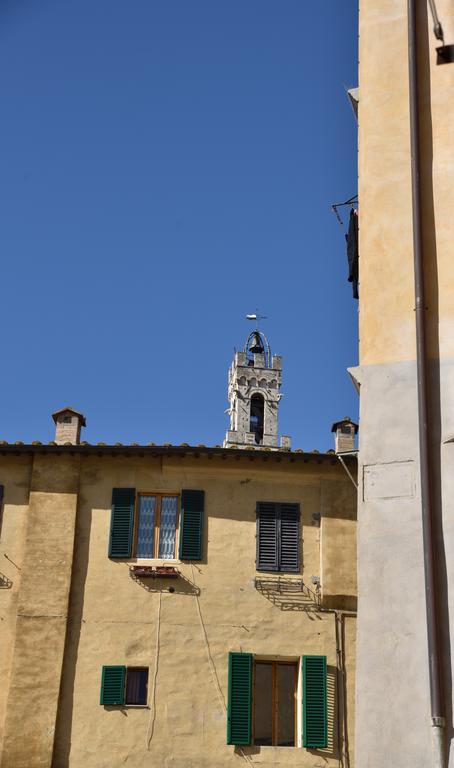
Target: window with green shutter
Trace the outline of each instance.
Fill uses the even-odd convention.
[[[228,681],[227,741],[229,745],[245,746],[251,744],[252,728],[252,679],[253,657],[250,653],[232,653],[229,656]]]
[[[183,490],[181,500],[181,518],[179,555],[181,560],[201,560],[203,556],[204,507],[204,491],[196,490]]]
[[[103,666],[101,680],[101,689],[100,704],[106,706],[147,706],[148,684],[148,667]]]
[[[108,553],[110,558],[128,558],[172,560],[177,558],[177,549],[181,560],[201,560],[203,556],[204,512],[204,490],[183,490],[180,496],[174,493],[137,492],[132,488],[114,488],[112,494],[112,506],[109,545]]]
[[[327,744],[327,669],[326,656],[303,656],[302,663],[303,687],[303,746],[310,748],[326,748]]]

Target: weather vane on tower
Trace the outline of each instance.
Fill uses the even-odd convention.
[[[246,319],[252,321],[256,321],[256,329],[258,332],[259,328],[259,320],[266,319],[268,317],[260,314],[259,313],[258,309],[256,309],[255,313],[246,315]]]

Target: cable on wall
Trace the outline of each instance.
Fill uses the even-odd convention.
[[[226,705],[224,695],[222,691],[217,673],[212,656],[210,648],[206,630],[201,611],[200,603],[198,595],[196,591],[195,595],[198,614],[204,640],[211,673],[217,692],[218,698],[221,708],[222,713],[226,713]],[[192,579],[195,585],[194,565],[191,562],[192,575]]]
[[[227,709],[224,696],[211,652],[205,625],[203,619],[198,593],[196,590],[195,596],[199,620],[203,635],[209,664],[212,677],[214,683],[217,691],[218,698],[223,715],[227,713]],[[244,751],[242,747],[239,747],[241,755],[247,763],[253,765],[253,761]],[[192,580],[195,586],[198,586],[195,581],[194,565],[191,562],[192,576]]]
[[[147,729],[146,740],[146,747],[149,752],[151,742],[153,738],[156,716],[156,685],[158,673],[159,662],[160,640],[161,609],[162,595],[163,593],[159,592],[158,608],[157,615],[156,643],[155,660],[151,690],[150,717]]]

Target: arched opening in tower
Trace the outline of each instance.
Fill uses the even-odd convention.
[[[262,395],[258,394],[254,394],[251,399],[250,414],[250,432],[254,433],[255,437],[255,441],[257,444],[261,444],[263,440],[264,428],[264,399]]]

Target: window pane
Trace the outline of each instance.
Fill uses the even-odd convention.
[[[148,669],[134,668],[127,668],[126,693],[125,702],[126,704],[147,705]]]
[[[277,730],[277,746],[295,746],[295,677],[296,669],[294,665],[277,663],[277,719],[278,723]]]
[[[160,531],[159,550],[158,557],[164,559],[173,559],[175,556],[175,547],[176,529],[178,506],[178,497],[162,497],[161,502]]]
[[[155,520],[156,496],[145,496],[141,495],[139,498],[138,526],[136,553],[136,557],[149,558],[154,558],[154,532]]]
[[[256,745],[267,746],[272,745],[272,685],[273,667],[272,663],[262,662],[257,662],[255,666],[255,681],[254,700],[255,704],[254,723],[254,742]]]

